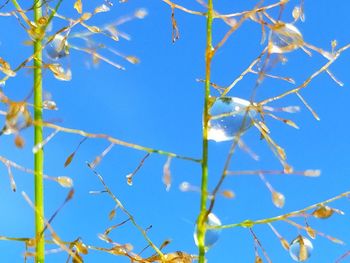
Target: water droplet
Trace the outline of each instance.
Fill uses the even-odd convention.
[[[60,34],[56,34],[52,40],[47,46],[46,51],[48,56],[52,59],[56,60],[60,58],[66,57],[69,53],[68,42],[66,37]]]
[[[185,181],[186,182],[182,182],[179,187],[180,191],[185,192],[189,191],[189,190],[191,187],[190,183],[189,183]]]
[[[106,0],[104,1],[105,5],[106,5],[110,7],[114,6],[113,5],[113,2],[110,0]]]
[[[205,243],[206,249],[208,249],[214,245],[218,240],[220,236],[221,230],[219,229],[207,229],[205,237]],[[215,214],[211,213],[208,216],[208,218],[206,224],[210,227],[221,226],[222,224],[220,220]],[[194,240],[196,245],[198,246],[197,231],[197,227],[195,227],[194,236]]]
[[[6,83],[5,81],[0,81],[0,89],[3,89],[5,87]]]
[[[300,235],[292,241],[290,245],[289,252],[292,259],[298,262],[302,262],[305,261],[310,258],[312,250],[313,250],[313,246],[310,240]]]
[[[42,104],[43,104],[43,108],[45,109],[52,110],[58,110],[57,106],[55,102],[56,101],[48,100],[44,100]]]
[[[215,100],[210,110],[211,119],[209,125],[208,139],[213,140],[217,142],[226,141],[232,140],[237,133],[246,131],[250,127],[252,122],[251,117],[257,113],[253,110],[250,110],[247,114],[247,107],[252,104],[248,101],[240,98],[234,97],[220,97]]]
[[[269,43],[269,53],[277,53],[279,54],[292,51],[298,48],[304,44],[304,43],[302,35],[298,29],[293,25],[292,24],[276,23],[271,30],[270,34]]]

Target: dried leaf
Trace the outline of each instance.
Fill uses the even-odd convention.
[[[43,103],[43,108],[49,110],[58,110],[57,106],[55,102],[56,101],[48,100],[44,100]]]
[[[25,142],[23,138],[19,135],[19,134],[15,136],[15,140],[14,141],[17,148],[22,148],[20,149],[24,148]]]
[[[286,174],[292,174],[294,170],[294,168],[288,164],[286,163],[284,163],[283,166],[284,170],[282,171]]]
[[[109,145],[100,155],[96,156],[94,160],[90,163],[90,167],[93,168],[95,168],[110,151],[114,146],[113,142],[112,144]]]
[[[332,216],[334,212],[335,211],[331,208],[327,206],[323,206],[323,205],[321,206],[312,212],[312,215],[317,218],[322,219],[326,219]]]
[[[83,14],[80,19],[83,21],[89,20],[92,16],[92,14],[88,12],[87,12]]]
[[[72,161],[75,155],[75,152],[74,152],[68,156],[64,164],[64,167],[67,167]]]
[[[50,70],[51,70],[54,75],[55,78],[59,80],[66,81],[70,81],[72,77],[72,73],[70,69],[64,70],[62,66],[60,64],[56,63],[52,64],[47,65]]]
[[[95,8],[94,12],[95,14],[97,13],[106,12],[110,11],[110,9],[107,5],[103,4],[102,5],[96,8]]]
[[[127,184],[130,186],[132,186],[133,180],[133,178],[138,171],[140,170],[143,165],[145,161],[150,155],[150,153],[147,153],[142,159],[134,171],[126,176],[127,180]]]
[[[10,77],[14,77],[16,75],[16,71],[15,73],[11,68],[10,64],[0,57],[0,71],[2,71],[2,72]]]
[[[313,170],[309,169],[311,170],[305,170],[304,172],[304,176],[313,177],[317,177],[321,175],[321,171],[319,170]]]
[[[164,183],[166,187],[166,191],[169,191],[171,186],[171,180],[172,182],[170,168],[171,161],[171,157],[168,157],[167,161],[166,162],[163,167],[163,183]]]
[[[172,7],[171,19],[172,25],[172,42],[174,43],[180,38],[180,34],[179,31],[175,17],[175,9],[176,8]]]
[[[110,25],[105,28],[105,29],[109,34],[110,37],[115,41],[119,41],[119,33],[114,26]]]
[[[272,194],[272,201],[275,206],[279,208],[283,208],[283,207],[285,203],[285,198],[283,194],[276,191],[273,191]]]
[[[281,147],[277,145],[275,145],[275,146],[277,150],[277,152],[279,156],[282,160],[286,160],[286,155],[285,150]]]
[[[116,208],[115,208],[111,210],[108,217],[109,219],[110,220],[111,220],[115,217],[116,213]]]
[[[88,249],[86,245],[80,241],[79,241],[74,244],[77,250],[77,252],[87,255],[85,254],[88,254]]]
[[[299,255],[299,259],[300,261],[304,261],[308,259],[309,257],[309,253],[307,248],[304,242],[304,240],[302,236],[299,236],[299,242],[300,246]]]
[[[127,182],[128,185],[131,186],[133,185],[133,179],[132,181],[133,177],[133,174],[131,173],[126,176]]]
[[[345,243],[341,240],[330,236],[326,237],[331,241],[338,244],[344,245]]]
[[[16,185],[13,174],[12,173],[11,167],[8,163],[6,166],[7,166],[8,174],[10,181],[11,188],[13,192],[16,192]]]
[[[303,14],[302,15],[302,10],[300,6],[295,6],[292,12],[292,15],[294,19],[294,21],[297,21]]]
[[[176,251],[176,252],[166,254],[165,257],[168,262],[174,262],[191,263],[192,261],[192,256],[184,252],[180,251]]]
[[[99,234],[98,237],[100,239],[103,241],[107,242],[108,243],[113,243],[113,240],[106,235],[104,234]]]
[[[289,243],[286,239],[282,238],[280,238],[281,245],[282,245],[285,250],[289,251],[289,247],[290,247]]]
[[[299,129],[299,126],[294,122],[290,120],[286,119],[284,119],[283,122],[288,125],[294,128]]]
[[[316,235],[316,231],[312,228],[309,226],[307,226],[306,229],[307,234],[313,239],[315,239]]]
[[[233,191],[231,190],[223,190],[221,194],[225,197],[231,199],[235,197],[235,195]]]
[[[73,180],[69,177],[64,176],[61,176],[57,177],[57,182],[63,187],[67,188],[71,188],[73,185]]]
[[[131,56],[126,56],[125,59],[129,62],[133,64],[139,64],[140,62],[140,61],[137,57]]]
[[[261,128],[266,134],[270,134],[270,130],[269,129],[264,122],[260,121],[259,120],[259,124]]]
[[[76,0],[75,4],[74,5],[74,9],[76,9],[76,11],[80,14],[82,13],[83,5],[82,6],[82,1],[80,0]]]
[[[83,263],[84,262],[82,257],[77,253],[75,253],[73,258],[72,259],[72,263]]]
[[[263,263],[263,262],[262,258],[258,255],[256,255],[254,263]]]
[[[102,30],[96,26],[90,26],[83,23],[81,24],[91,32],[94,33],[98,33],[102,32]]]
[[[143,8],[136,10],[136,12],[134,14],[136,18],[140,19],[144,19],[148,14],[147,10]]]

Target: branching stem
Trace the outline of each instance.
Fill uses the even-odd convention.
[[[199,256],[198,263],[205,263],[205,235],[207,226],[206,224],[207,214],[208,172],[208,128],[210,116],[209,112],[210,92],[210,87],[211,65],[213,53],[212,42],[212,28],[214,11],[213,6],[213,0],[208,0],[207,13],[207,35],[206,44],[205,63],[206,67],[205,72],[205,96],[204,100],[203,121],[203,135],[202,158],[202,179],[201,186],[200,209],[200,213],[197,222],[197,233],[199,252]]]
[[[44,192],[43,177],[44,155],[43,149],[39,149],[34,155],[34,169],[35,173],[34,180],[35,204],[35,230],[37,242],[36,247],[36,252],[35,263],[44,263],[45,241],[42,233],[45,227],[44,216]],[[42,99],[42,37],[37,37],[34,41],[34,55],[35,53],[34,62],[34,121],[40,123],[43,121]],[[42,15],[42,0],[35,0],[34,9],[34,21],[35,25],[39,25],[39,20]],[[43,126],[40,124],[34,126],[34,146],[43,141]],[[42,34],[40,26],[38,27],[36,32],[38,36]]]

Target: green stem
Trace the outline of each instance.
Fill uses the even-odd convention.
[[[212,45],[212,35],[213,13],[213,0],[208,0],[207,23],[207,32],[206,47],[205,62],[206,66],[205,77],[205,96],[204,100],[203,121],[203,135],[202,158],[202,179],[201,186],[200,209],[200,213],[197,222],[197,234],[199,253],[199,258],[198,263],[205,263],[205,235],[207,228],[206,222],[207,216],[207,210],[208,168],[208,128],[210,116],[209,112],[210,96],[210,86],[211,64],[213,54]]]
[[[36,246],[36,252],[35,263],[44,263],[45,242],[43,234],[42,234],[45,226],[44,217],[44,195],[43,174],[44,156],[43,149],[39,149],[34,155],[34,168],[35,174],[34,178],[35,204],[35,230],[37,243]],[[36,32],[38,37],[34,41],[34,117],[35,123],[42,123],[43,118],[42,103],[42,36],[43,32],[41,32],[42,28],[38,27]],[[34,21],[35,25],[39,25],[38,22],[42,15],[42,0],[34,0]],[[34,127],[34,143],[35,145],[43,141],[43,128],[42,124],[36,124]]]

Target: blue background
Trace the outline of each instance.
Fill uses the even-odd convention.
[[[203,96],[203,85],[195,80],[204,78],[205,18],[186,14],[178,10],[174,11],[180,31],[180,40],[171,44],[171,9],[162,1],[131,1],[125,4],[116,3],[110,12],[95,17],[89,24],[101,25],[133,12],[140,7],[146,8],[150,14],[143,20],[135,20],[119,27],[132,36],[132,41],[121,40],[117,44],[101,36],[97,39],[125,54],[135,55],[141,59],[141,65],[132,65],[110,54],[109,58],[126,66],[127,71],[119,71],[104,63],[95,68],[91,66],[91,57],[72,49],[69,60],[74,75],[71,82],[57,82],[49,71],[45,71],[44,89],[52,95],[59,108],[59,112],[45,112],[45,120],[61,119],[63,126],[99,133],[105,133],[129,142],[199,158],[201,154],[201,131]],[[270,105],[275,106],[301,105],[302,111],[293,115],[281,114],[294,120],[302,129],[296,130],[271,119],[266,119],[273,138],[286,150],[289,162],[296,170],[322,169],[322,176],[318,178],[306,178],[292,175],[266,176],[275,189],[287,196],[284,209],[275,208],[271,202],[271,195],[257,176],[228,177],[222,189],[232,189],[236,195],[235,199],[218,198],[214,211],[224,224],[235,223],[247,219],[258,219],[274,216],[302,208],[329,198],[349,189],[349,138],[348,134],[349,64],[350,52],[346,51],[331,67],[332,72],[346,84],[344,88],[337,86],[325,72],[317,77],[302,93],[319,115],[322,121],[317,122],[294,95]],[[193,241],[193,230],[199,207],[199,194],[179,192],[178,185],[186,180],[197,187],[200,183],[201,165],[173,158],[171,165],[173,183],[170,191],[166,192],[162,180],[162,170],[167,157],[155,154],[150,156],[135,177],[133,187],[127,186],[125,176],[134,170],[145,153],[116,145],[97,168],[113,191],[142,227],[154,226],[147,233],[157,245],[168,239],[173,240],[165,250],[169,252],[179,250],[194,254],[198,252]],[[75,196],[58,215],[51,225],[63,240],[73,240],[80,236],[87,245],[108,246],[96,236],[112,224],[116,224],[127,218],[119,209],[111,222],[107,215],[115,205],[108,195],[90,195],[88,191],[104,189],[99,181],[86,166],[86,161],[91,161],[109,145],[103,139],[89,139],[80,148],[70,166],[64,169],[63,164],[82,138],[76,135],[60,133],[45,148],[45,173],[52,176],[67,175],[74,179]],[[296,24],[307,42],[328,50],[333,39],[337,39],[340,47],[349,42],[349,2],[339,0],[329,1],[322,0],[305,2],[306,22]],[[13,170],[17,185],[17,192],[13,193],[9,186],[6,167],[0,167],[0,212],[0,236],[29,237],[33,234],[33,212],[20,193],[24,191],[33,199],[33,176]],[[260,45],[261,32],[258,24],[247,21],[227,42],[214,59],[212,81],[222,86],[229,85],[260,53],[267,43]],[[253,240],[248,229],[235,228],[223,231],[219,243],[207,253],[209,262],[254,262]],[[0,17],[0,56],[15,66],[30,55],[31,47],[22,44],[28,37],[13,17]],[[282,168],[256,129],[251,129],[244,137],[245,141],[261,158],[257,163],[241,150],[234,155],[230,170],[258,169],[275,170]],[[289,63],[274,69],[272,73],[290,76],[299,84],[325,63],[326,59],[314,52],[312,59],[300,50],[286,54]],[[12,136],[1,136],[0,141],[0,154],[26,167],[32,167],[32,130],[27,130],[22,133],[26,140],[25,150],[15,149]],[[272,260],[276,262],[293,262],[267,225],[253,227],[256,234]],[[327,220],[309,220],[310,225],[320,231],[350,242],[348,214],[344,216],[335,215]],[[314,250],[309,262],[333,262],[350,247],[335,244],[319,235],[313,242]],[[31,69],[25,69],[6,83],[5,93],[14,100],[22,100],[32,89]],[[210,187],[214,187],[220,175],[230,144],[210,142]],[[129,222],[112,232],[111,238],[119,243],[133,243],[136,252],[147,246],[141,235]],[[45,181],[46,218],[50,216],[63,201],[68,191],[51,181]],[[21,243],[0,241],[0,262],[23,262],[24,247]],[[258,101],[294,87],[290,84],[267,78],[256,95]],[[217,12],[230,13],[252,8],[256,2],[218,0],[214,2]],[[256,79],[256,75],[249,75],[230,92],[230,96],[249,98]],[[85,258],[85,262],[130,262],[125,258],[91,251]],[[299,233],[306,234],[283,222],[273,224],[287,240],[292,241]],[[218,42],[229,28],[222,21],[214,21],[214,43]],[[60,13],[77,17],[72,1],[64,1]],[[65,262],[66,253],[48,254],[46,262]],[[292,21],[291,10],[299,1],[291,1],[284,13],[283,21]],[[332,205],[349,213],[349,200],[343,199]],[[176,2],[197,10],[203,9],[194,1]],[[101,2],[90,3],[83,1],[85,11],[91,10]],[[10,3],[5,10],[14,10]],[[152,254],[149,248],[143,256]],[[51,134],[52,130],[47,129],[45,135]]]

